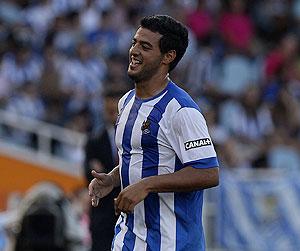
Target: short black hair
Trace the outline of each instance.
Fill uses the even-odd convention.
[[[140,23],[140,27],[145,28],[153,32],[159,32],[162,36],[160,40],[159,46],[161,53],[166,53],[171,50],[176,50],[176,58],[170,63],[169,72],[173,70],[176,66],[183,56],[185,52],[188,45],[188,31],[186,27],[181,23],[173,18],[167,15],[150,15],[152,16],[147,16],[141,19]]]

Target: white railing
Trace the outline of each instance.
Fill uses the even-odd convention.
[[[30,160],[39,161],[42,165],[50,166],[55,169],[61,168],[61,171],[70,172],[67,170],[72,170],[72,174],[78,175],[79,172],[78,167],[81,163],[75,163],[70,161],[66,158],[55,156],[51,153],[51,143],[54,139],[60,144],[69,146],[75,149],[82,149],[86,141],[86,135],[78,132],[51,124],[26,117],[2,110],[0,110],[0,128],[4,126],[21,132],[34,133],[37,137],[37,146],[36,150],[32,149],[29,147],[19,146],[16,144],[12,144],[9,137],[7,139],[5,136],[0,138],[0,151],[13,155],[16,157],[21,157]],[[77,165],[77,168],[73,167]]]
[[[51,140],[53,139],[66,144],[82,147],[86,140],[86,136],[84,134],[54,125],[44,122],[33,119],[23,116],[18,115],[7,111],[0,110],[0,124],[1,124],[23,131],[37,134],[38,138],[38,150],[46,154],[51,154]]]

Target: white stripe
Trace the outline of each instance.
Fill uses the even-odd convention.
[[[142,174],[143,152],[142,153],[141,142],[142,131],[141,129],[142,123],[145,121],[152,109],[152,106],[143,107],[144,105],[142,103],[140,110],[144,112],[139,114],[133,126],[133,131],[131,139],[131,145],[132,147],[129,174],[129,184],[133,184],[141,180]],[[134,212],[134,226],[133,231],[136,236],[134,251],[145,250],[147,246],[146,243],[147,232],[145,224],[145,219],[144,202],[142,201],[135,207]]]
[[[176,218],[174,212],[174,193],[159,193],[160,199],[160,217],[160,221],[161,243],[161,250],[175,250],[176,244]]]
[[[161,243],[161,250],[176,250],[176,217],[174,211],[174,193],[159,193],[160,203],[160,217],[160,221]],[[160,127],[157,138],[160,140],[158,145],[159,157],[159,164],[158,175],[173,173],[175,170],[175,164],[176,156],[174,150],[170,149],[170,145],[166,144],[168,141],[164,132],[168,131],[170,127],[166,124],[170,121],[164,117],[169,115],[168,110],[169,106],[168,104],[161,120]],[[173,157],[171,159],[172,153],[169,151],[173,151]]]
[[[134,229],[133,231],[136,236],[134,250],[132,251],[146,251],[147,247],[146,240],[147,235],[147,231],[145,223],[144,200],[135,207],[134,212]]]
[[[126,233],[128,229],[126,225],[125,226],[126,218],[127,218],[126,214],[122,213],[121,213],[124,217],[124,219],[122,223],[120,225],[121,230],[117,235],[115,238],[114,244],[113,251],[120,251],[122,250],[124,238]],[[120,215],[118,222],[121,218],[121,216]]]
[[[132,129],[131,144],[132,148],[131,152],[131,156],[129,172],[129,184],[133,184],[141,180],[142,174],[143,153],[141,145],[142,132],[141,128],[143,123],[147,118],[151,111],[153,107],[151,106],[146,105],[142,104],[140,108],[140,111],[137,117]]]
[[[133,90],[128,91],[125,95],[124,93],[123,97],[119,100],[118,107],[118,111],[120,114],[121,107],[122,109],[127,98],[131,92]],[[131,98],[134,99],[134,97]]]
[[[173,140],[172,133],[170,135],[170,123],[172,114],[180,108],[179,103],[173,98],[168,104],[166,108],[162,118],[160,122],[160,128],[158,133],[159,145],[159,164],[158,175],[174,173],[175,169],[175,165],[176,155],[174,151],[171,146],[177,146],[176,142],[170,142],[170,139]],[[161,243],[161,250],[176,250],[176,219],[174,205],[174,193],[159,193],[160,201],[160,217],[160,221]],[[173,157],[171,157],[173,151]]]
[[[165,110],[165,112],[162,119],[160,123],[160,128],[167,139],[168,145],[172,150],[173,152],[180,153],[180,145],[177,139],[178,138],[173,135],[177,135],[176,134],[173,127],[171,122],[175,113],[179,110],[181,106],[176,99],[173,98],[168,104]],[[182,163],[182,159],[181,156],[177,156],[180,158],[180,159]],[[173,162],[171,166],[173,166],[175,162]]]

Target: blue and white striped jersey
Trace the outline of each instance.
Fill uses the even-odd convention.
[[[192,166],[196,168],[210,168],[218,166],[218,162],[214,148],[207,130],[207,126],[198,106],[186,92],[170,81],[165,89],[153,98],[147,99],[139,99],[133,90],[124,95],[119,102],[119,116],[116,131],[116,143],[118,148],[121,182],[122,189],[140,180],[145,177],[172,173],[187,166]],[[132,214],[121,214],[116,226],[112,250],[141,251],[145,250],[158,251],[200,251],[205,250],[205,246],[202,225],[202,214],[203,190],[180,193],[152,193],[136,206]]]

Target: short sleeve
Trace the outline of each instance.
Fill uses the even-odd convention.
[[[210,136],[209,135],[208,130],[205,119],[199,110],[193,108],[185,107],[178,110],[173,118],[171,122],[172,130],[174,135],[177,146],[174,148],[177,155],[183,164],[183,166],[192,166],[196,168],[207,168],[216,167],[219,165],[214,147]]]

